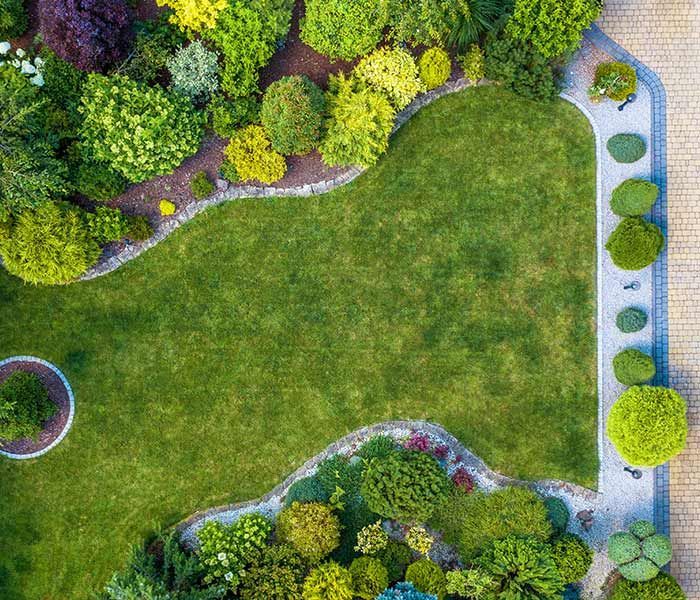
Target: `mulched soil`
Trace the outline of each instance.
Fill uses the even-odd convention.
[[[31,362],[13,362],[0,367],[0,383],[6,380],[13,372],[21,370],[36,374],[47,389],[50,400],[58,406],[56,414],[47,421],[44,428],[38,436],[36,441],[30,438],[25,438],[9,442],[0,439],[0,448],[4,451],[19,454],[29,454],[43,449],[50,445],[60,434],[68,422],[70,407],[68,392],[60,378],[50,369],[42,364]]]

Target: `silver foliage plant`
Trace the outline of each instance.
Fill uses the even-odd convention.
[[[172,58],[168,61],[167,66],[171,76],[171,89],[189,98],[194,102],[206,102],[219,89],[219,74],[218,55],[214,52],[209,50],[199,41],[195,41],[179,49]]]

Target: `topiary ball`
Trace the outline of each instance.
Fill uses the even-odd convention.
[[[634,348],[629,348],[618,353],[613,360],[613,367],[615,376],[620,383],[630,386],[640,384],[648,381],[653,378],[656,373],[655,363],[651,356]]]
[[[306,503],[309,502],[319,502],[324,503],[328,501],[329,495],[320,481],[315,477],[306,477],[296,481],[290,486],[285,499],[285,506],[289,506],[294,502]]]
[[[569,510],[565,503],[561,499],[554,497],[549,497],[544,499],[544,503],[547,509],[549,519],[552,524],[554,535],[558,536],[563,534],[566,530],[570,516]]]
[[[429,559],[422,559],[413,563],[407,568],[405,577],[407,581],[413,584],[418,591],[437,596],[437,600],[443,600],[447,592],[447,582],[446,577],[439,565]]]
[[[618,532],[611,535],[608,541],[608,547],[607,551],[609,559],[618,565],[630,562],[638,558],[643,554],[639,540],[633,534],[626,532]]]
[[[619,330],[625,333],[633,333],[641,330],[646,326],[647,320],[647,313],[641,309],[632,307],[627,307],[618,313],[616,320],[616,324]]]
[[[649,212],[658,198],[659,192],[658,186],[649,181],[641,179],[628,179],[616,187],[612,194],[610,205],[613,212],[620,216],[641,216]]]
[[[620,579],[614,588],[609,600],[687,600],[686,595],[673,577],[665,573],[660,573],[654,578],[645,582],[635,582],[624,579]]]
[[[388,573],[386,568],[379,559],[365,556],[352,560],[349,570],[352,577],[354,594],[358,597],[367,600],[374,600],[382,591],[388,587]]]
[[[448,54],[443,50],[439,48],[428,48],[421,56],[418,62],[419,75],[427,90],[431,90],[445,84],[449,77],[451,72],[451,60]]]
[[[617,134],[608,139],[607,144],[607,149],[614,160],[620,163],[634,163],[641,159],[646,153],[646,143],[642,137],[636,134]]]
[[[656,565],[660,568],[669,563],[672,558],[672,545],[670,540],[667,536],[656,534],[644,539],[642,543],[642,549],[645,557],[652,561]]]
[[[607,434],[622,457],[631,465],[652,467],[662,464],[683,450],[686,440],[688,427],[686,417],[687,406],[684,400],[676,391],[662,387],[644,386],[634,386],[625,391],[618,399],[609,412],[606,427]]]
[[[586,575],[592,564],[593,558],[593,552],[582,538],[573,534],[565,534],[553,544],[551,554],[564,583],[567,584],[576,582],[582,579]]]
[[[628,529],[630,533],[631,533],[640,540],[643,540],[648,537],[652,536],[656,534],[656,529],[653,523],[649,521],[645,520],[637,520],[630,525]]]
[[[645,557],[641,557],[633,561],[625,564],[617,566],[621,575],[626,579],[639,582],[646,581],[654,578],[659,572],[659,568],[649,559]]]
[[[628,217],[623,219],[609,237],[605,247],[608,251],[613,262],[616,266],[624,270],[639,270],[651,264],[656,260],[664,245],[664,237],[659,227],[639,217]]]

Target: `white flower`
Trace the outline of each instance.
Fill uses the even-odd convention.
[[[34,59],[34,63],[36,67],[40,67],[44,65],[44,62],[42,58],[41,57],[37,57]]]
[[[227,581],[231,581],[233,578],[234,577],[232,572],[227,572],[224,576],[225,580]]]
[[[21,63],[19,59],[15,59],[11,61],[11,63],[12,65],[17,68],[20,68],[21,64]]]
[[[221,561],[225,560],[227,556],[225,552],[221,552],[217,554],[217,558]]]
[[[39,73],[37,73],[37,74],[31,77],[29,82],[38,87],[42,87],[45,84],[43,76]]]
[[[4,42],[0,42],[0,54],[3,55],[7,54],[11,48],[11,44],[6,41],[2,41]]]
[[[35,74],[37,71],[36,67],[26,60],[21,61],[21,72],[24,74]]]
[[[22,48],[18,48],[16,51],[16,55],[21,58],[25,56],[26,54],[26,53]]]

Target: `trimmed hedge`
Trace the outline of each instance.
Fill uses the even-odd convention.
[[[646,179],[628,179],[616,187],[612,194],[610,205],[613,212],[618,215],[623,217],[634,216],[641,216],[649,212],[658,198],[659,193],[659,189],[657,185],[647,180]]]
[[[636,134],[617,134],[608,139],[607,144],[607,148],[613,159],[620,163],[634,163],[641,159],[646,153],[646,143],[642,137]]]
[[[653,378],[656,373],[656,368],[653,358],[649,355],[635,348],[629,348],[618,353],[613,359],[613,367],[615,376],[620,383],[630,386],[640,384],[648,381]]]
[[[625,217],[609,237],[605,246],[609,253],[614,264],[624,270],[640,270],[651,264],[656,260],[664,245],[664,236],[659,227],[639,217]]]
[[[646,312],[641,309],[633,307],[627,307],[618,313],[616,320],[616,324],[619,330],[625,333],[633,333],[642,330],[646,325],[648,318]]]

